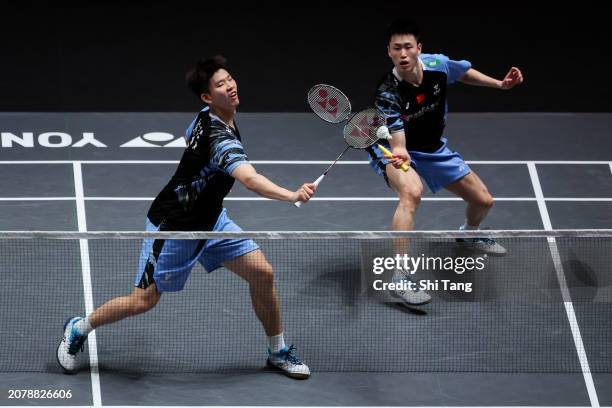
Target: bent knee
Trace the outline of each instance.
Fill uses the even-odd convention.
[[[474,203],[475,204],[481,207],[489,209],[493,207],[494,203],[494,199],[491,194],[487,191],[478,196]]]
[[[130,297],[131,307],[133,313],[138,314],[146,312],[150,310],[155,307],[159,300],[161,296],[154,288],[152,289],[140,290],[138,289],[134,291]]]
[[[413,186],[411,187],[403,188],[398,192],[400,203],[400,205],[416,206],[420,205],[423,189],[417,186]]]

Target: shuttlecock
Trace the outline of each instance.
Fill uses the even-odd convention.
[[[392,137],[387,127],[386,126],[382,126],[378,128],[376,134],[379,139],[383,139],[390,140]]]

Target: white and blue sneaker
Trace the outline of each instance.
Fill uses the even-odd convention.
[[[57,360],[62,369],[67,373],[74,373],[77,371],[79,360],[78,362],[77,353],[84,350],[84,343],[87,339],[87,335],[84,335],[75,328],[75,324],[79,321],[83,319],[83,317],[71,317],[64,325],[64,332],[62,340],[59,345],[57,351]]]
[[[293,345],[289,347],[285,347],[275,354],[268,350],[268,356],[267,363],[268,367],[281,371],[288,376],[295,379],[307,379],[310,375],[310,370],[305,364],[301,362],[295,353],[296,349]]]
[[[463,247],[470,250],[495,256],[503,256],[507,254],[507,250],[493,239],[491,238],[457,238],[456,242]],[[462,225],[459,230],[465,230]]]
[[[426,292],[419,289],[416,283],[412,285],[412,289],[406,287],[406,290],[400,289],[396,289],[390,292],[391,295],[409,306],[419,306],[427,304],[431,301],[431,296]],[[394,271],[393,282],[398,283],[414,282],[411,278],[410,274],[402,269],[398,268]]]

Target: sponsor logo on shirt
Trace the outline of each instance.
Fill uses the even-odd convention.
[[[438,106],[439,105],[439,101],[437,101],[420,109],[419,111],[413,114],[405,114],[400,117],[406,122],[417,119],[418,118],[422,116],[428,112],[435,110]]]
[[[426,65],[433,68],[439,65],[440,65],[440,60],[433,58],[431,59],[427,59],[425,62]]]
[[[418,95],[417,95],[416,99],[418,104],[422,104],[425,100],[425,94],[420,94]]]

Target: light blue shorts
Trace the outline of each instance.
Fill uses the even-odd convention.
[[[197,261],[203,266],[206,271],[211,272],[223,265],[221,263],[237,258],[260,248],[252,239],[183,240],[143,239],[138,271],[133,285],[144,289],[154,282],[159,292],[174,291],[182,290],[192,269]],[[225,207],[220,214],[212,231],[241,231],[240,227],[228,218]],[[158,231],[160,226],[156,226],[147,219],[146,224],[146,231]]]
[[[409,151],[412,160],[411,165],[424,180],[432,192],[436,193],[446,186],[462,178],[472,171],[458,152],[453,151],[448,148],[446,138],[441,138],[442,145],[435,153],[429,153],[414,151]],[[370,164],[379,175],[384,176],[387,183],[386,166],[389,161],[377,147],[373,146],[369,151],[370,155]]]

